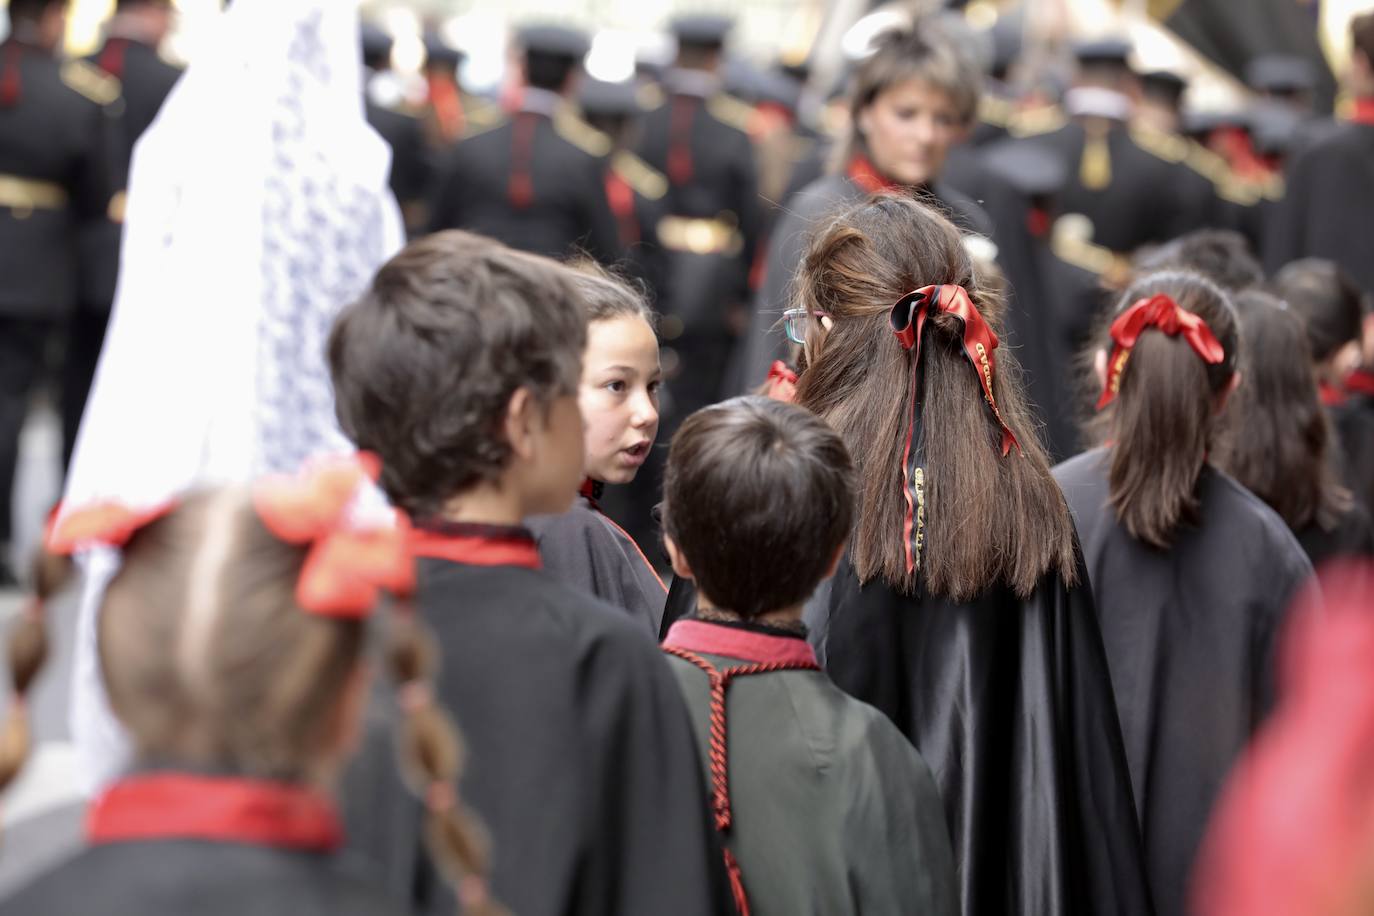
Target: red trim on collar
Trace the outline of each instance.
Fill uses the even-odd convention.
[[[803,637],[775,636],[712,623],[704,620],[689,619],[673,622],[662,647],[726,657],[758,664],[818,664],[813,649]]]
[[[1374,371],[1367,369],[1357,369],[1348,374],[1344,382],[1344,387],[1347,393],[1374,396]]]
[[[579,494],[594,503],[598,503],[604,490],[605,483],[586,477],[579,488]]]
[[[455,534],[417,529],[411,535],[411,551],[418,557],[441,559],[463,564],[481,566],[514,566],[537,570],[542,568],[542,562],[534,539],[517,535],[493,536],[477,534]]]
[[[860,154],[855,156],[851,159],[846,171],[849,178],[862,188],[866,193],[900,190],[903,186],[886,178],[879,173],[868,158]]]
[[[1347,398],[1346,392],[1326,382],[1320,382],[1318,386],[1320,400],[1323,405],[1329,407],[1339,406],[1345,402]]]
[[[165,773],[129,777],[114,784],[94,803],[87,817],[87,839],[91,844],[160,839],[196,839],[305,850],[330,851],[340,847],[344,835],[333,804],[315,790],[291,784],[239,778],[206,777],[182,773]]]
[[[1356,98],[1349,120],[1354,123],[1374,126],[1374,96]]]

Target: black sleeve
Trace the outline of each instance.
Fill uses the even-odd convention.
[[[120,187],[120,120],[114,107],[91,104],[83,114],[82,122],[81,143],[71,180],[72,206],[81,221],[104,221],[109,211],[112,197]]]
[[[733,197],[740,222],[739,226],[743,240],[742,261],[752,268],[761,240],[764,222],[762,204],[758,194],[757,166],[752,145],[747,136],[741,133],[739,137],[739,147],[733,162]]]

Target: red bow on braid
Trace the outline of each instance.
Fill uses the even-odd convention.
[[[414,561],[407,547],[407,530],[403,516],[397,513],[395,526],[362,528],[350,524],[345,515],[365,477],[375,476],[376,467],[369,455],[357,460],[328,460],[298,476],[277,476],[264,479],[254,489],[253,500],[260,519],[272,534],[289,543],[311,545],[296,588],[296,602],[307,612],[333,617],[354,618],[366,616],[376,604],[380,590],[409,595],[414,586]]]
[[[1204,320],[1196,314],[1181,307],[1167,294],[1157,294],[1136,301],[1113,321],[1110,332],[1114,345],[1108,361],[1108,377],[1101,396],[1096,406],[1099,411],[1113,401],[1119,391],[1123,371],[1140,336],[1146,329],[1155,328],[1172,337],[1182,334],[1192,348],[1205,363],[1212,365],[1221,363],[1225,357],[1225,350]]]
[[[924,472],[920,455],[919,412],[917,401],[921,337],[927,318],[934,312],[946,312],[958,318],[962,327],[964,352],[979,378],[985,399],[1001,429],[1001,454],[1006,457],[1014,445],[1021,452],[1018,441],[1001,416],[994,395],[995,351],[999,344],[998,338],[987,324],[963,287],[956,285],[935,285],[920,288],[905,295],[893,307],[890,314],[890,326],[903,348],[911,351],[912,374],[909,393],[910,413],[903,455],[903,480],[907,507],[903,529],[907,571],[912,573],[919,564],[923,540],[924,514]]]
[[[794,402],[798,378],[797,372],[781,360],[774,360],[770,367],[765,384],[766,396],[774,400],[790,403]]]
[[[53,510],[48,520],[44,536],[44,548],[53,554],[70,555],[85,546],[100,544],[122,549],[137,530],[170,512],[176,503],[169,500],[149,508],[135,509],[113,501],[105,501],[70,510],[60,505]]]

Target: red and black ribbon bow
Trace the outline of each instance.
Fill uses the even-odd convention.
[[[1123,372],[1139,336],[1147,329],[1155,328],[1170,336],[1183,336],[1192,348],[1204,362],[1210,365],[1220,364],[1225,359],[1225,350],[1204,320],[1196,314],[1181,307],[1167,294],[1157,294],[1136,301],[1113,321],[1110,332],[1114,345],[1108,360],[1108,373],[1102,394],[1096,406],[1099,411],[1112,402],[1119,391]]]
[[[903,532],[907,571],[912,572],[919,566],[924,537],[924,494],[923,443],[919,432],[920,416],[918,383],[920,379],[921,338],[927,318],[933,313],[946,312],[958,319],[962,328],[963,350],[978,377],[987,403],[1001,430],[1000,453],[1005,457],[1014,445],[1021,452],[1018,440],[1001,416],[994,393],[995,355],[999,342],[963,287],[956,285],[935,285],[920,288],[905,295],[893,306],[890,315],[890,326],[902,347],[911,352],[910,412],[903,454],[903,485],[907,505]]]

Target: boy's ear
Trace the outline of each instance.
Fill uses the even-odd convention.
[[[835,551],[823,577],[822,582],[828,580],[834,576],[845,551],[846,544],[842,543]]]
[[[513,391],[507,406],[504,427],[507,441],[516,457],[527,460],[533,458],[535,433],[542,422],[542,415],[538,409],[539,405],[528,388],[522,386]]]
[[[1094,353],[1093,364],[1093,372],[1097,380],[1099,388],[1105,387],[1107,382],[1107,367],[1108,353],[1106,349],[1099,349]]]
[[[682,579],[693,581],[694,577],[685,556],[673,539],[665,534],[664,539],[665,545],[674,574]]]

